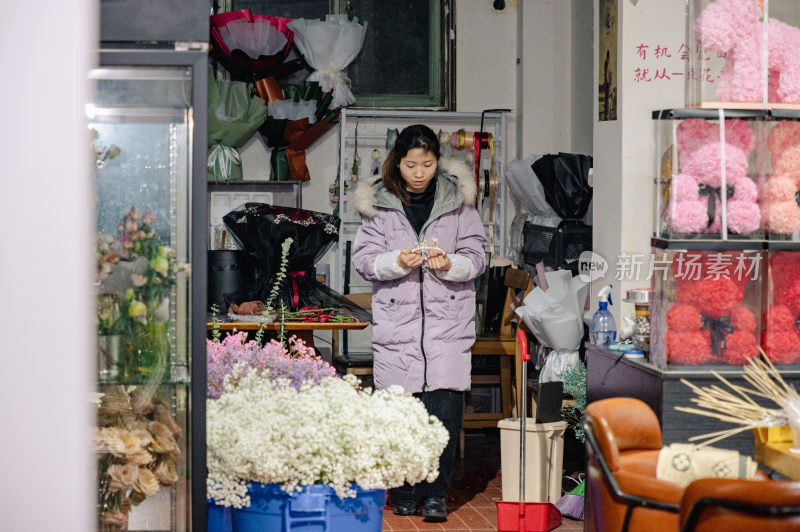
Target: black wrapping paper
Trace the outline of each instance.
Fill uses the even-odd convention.
[[[592,167],[593,161],[592,157],[587,155],[563,153],[545,155],[532,164],[533,171],[539,179],[542,184],[547,202],[561,218],[581,219],[586,213],[592,198],[592,189],[588,181],[589,171]]]
[[[342,295],[319,282],[314,275],[314,266],[338,239],[340,220],[337,216],[308,210],[250,202],[235,209],[224,216],[223,221],[240,248],[250,252],[255,256],[259,273],[258,279],[245,288],[231,295],[229,303],[239,303],[257,300],[266,301],[281,266],[281,244],[288,238],[292,238],[293,242],[289,250],[286,271],[287,276],[281,284],[278,295],[271,305],[278,310],[282,302],[288,309],[295,310],[306,305],[345,310],[361,321],[371,321],[371,314],[345,299]]]

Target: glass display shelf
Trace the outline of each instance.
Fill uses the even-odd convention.
[[[97,268],[94,286],[96,295],[97,357],[94,400],[97,415],[93,441],[96,450],[97,528],[104,531],[205,529],[205,347],[202,306],[194,303],[205,287],[205,231],[206,217],[205,148],[206,52],[126,49],[100,51],[101,66],[90,71],[89,78],[95,86],[95,97],[85,107],[94,162],[96,252]]]

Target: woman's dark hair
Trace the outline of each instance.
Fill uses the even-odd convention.
[[[438,162],[440,155],[440,147],[437,135],[427,126],[420,124],[416,124],[407,127],[400,132],[382,167],[382,181],[387,190],[399,198],[404,205],[408,205],[410,201],[405,182],[400,174],[399,165],[401,159],[406,156],[409,151],[416,148],[420,148],[433,155]]]

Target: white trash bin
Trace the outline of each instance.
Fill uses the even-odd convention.
[[[565,421],[536,424],[534,419],[526,418],[525,453],[526,458],[525,485],[525,502],[546,502],[555,503],[562,497],[561,489],[563,462],[564,433],[567,425]],[[500,431],[502,496],[503,501],[519,502],[520,473],[520,420],[516,418],[509,418],[498,421]]]

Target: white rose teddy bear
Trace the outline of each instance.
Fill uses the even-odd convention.
[[[726,194],[727,217],[727,229],[730,234],[747,235],[757,230],[760,225],[760,211],[757,202],[757,185],[747,175],[749,153],[754,145],[754,132],[749,124],[741,120],[725,120],[725,163],[726,185],[724,192],[721,186],[722,171],[721,162],[723,150],[719,126],[701,119],[692,118],[684,121],[677,127],[677,143],[679,155],[680,173],[674,180],[667,214],[672,233],[691,234],[719,234],[721,229],[722,193]]]

